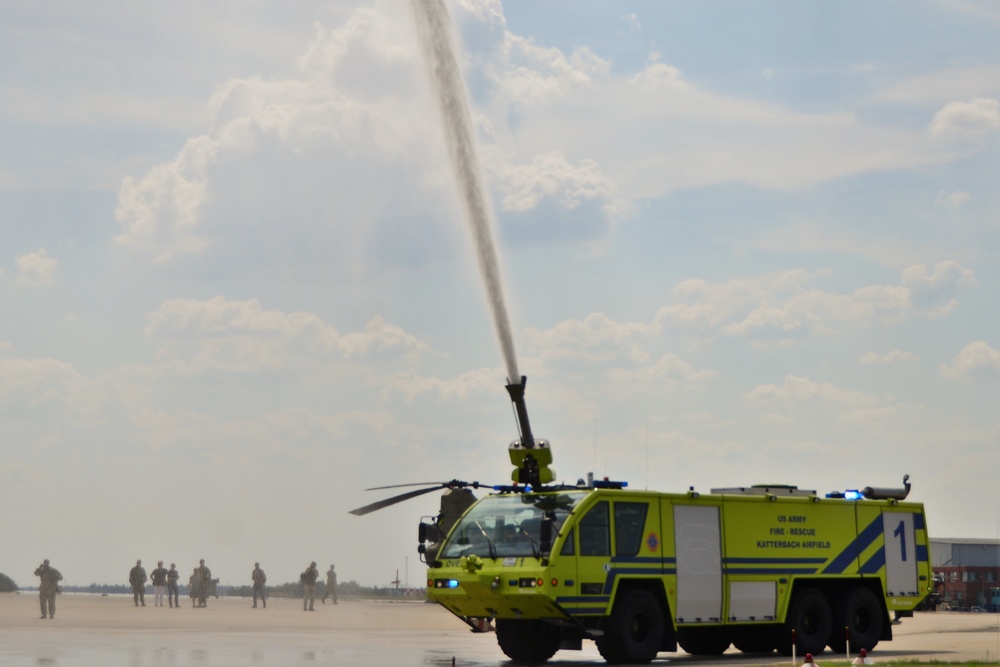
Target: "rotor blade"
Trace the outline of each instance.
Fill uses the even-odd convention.
[[[350,511],[351,514],[361,516],[415,497],[425,494],[437,491],[443,487],[439,484],[438,486],[415,490],[376,502]]]
[[[381,490],[395,488],[400,488],[414,486],[420,486],[431,485],[444,486],[448,483],[440,481],[433,481],[435,482],[430,482],[408,483],[366,488],[365,491],[376,490]]]

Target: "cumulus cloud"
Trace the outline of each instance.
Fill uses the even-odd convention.
[[[543,355],[550,359],[584,359],[594,362],[605,362],[624,357],[635,360],[645,360],[645,356],[637,346],[637,342],[648,338],[656,333],[654,328],[646,324],[635,322],[616,322],[602,313],[592,313],[582,320],[567,320],[545,330],[530,328],[525,331],[525,340],[530,350]]]
[[[973,271],[953,260],[937,263],[930,271],[923,265],[910,266],[902,272],[902,282],[908,293],[910,302],[913,307],[934,317],[946,314],[956,307],[958,294],[962,291],[975,286],[976,282]]]
[[[16,281],[18,285],[33,287],[46,285],[54,283],[58,262],[55,258],[49,257],[47,252],[43,247],[38,250],[24,255],[17,256],[16,260],[18,276]]]
[[[342,333],[329,326],[313,313],[265,310],[257,300],[235,301],[216,297],[206,300],[175,299],[165,302],[147,318],[146,334],[163,341],[155,359],[162,370],[174,373],[191,374],[215,370],[239,372],[255,372],[332,359],[349,360],[370,359],[383,356],[411,356],[428,350],[427,346],[415,337],[377,317],[372,319],[362,332]]]
[[[724,283],[713,283],[700,279],[684,280],[671,291],[673,301],[659,309],[654,321],[657,326],[665,328],[684,328],[706,336],[739,337],[778,342],[829,332],[839,323],[857,322],[896,321],[915,315],[938,317],[951,312],[957,305],[960,294],[976,284],[973,272],[954,260],[937,263],[932,270],[920,264],[902,270],[900,285],[870,285],[842,294],[828,292],[816,287],[826,273],[797,270],[754,277],[732,279]]]
[[[401,396],[408,403],[419,397],[434,396],[450,401],[463,400],[474,394],[489,395],[495,393],[497,384],[497,371],[493,369],[479,369],[462,373],[453,378],[423,377],[412,371],[396,373],[389,378],[382,393],[384,398],[389,398],[395,395]]]
[[[947,206],[958,208],[971,200],[971,196],[969,193],[961,191],[955,191],[950,193],[940,193],[934,202],[938,205]]]
[[[994,99],[977,97],[967,102],[952,102],[946,105],[935,114],[929,126],[930,132],[935,135],[952,134],[971,136],[976,136],[988,134],[1000,128],[1000,102]]]
[[[884,354],[880,354],[874,351],[867,352],[858,359],[859,363],[867,365],[889,365],[913,361],[917,359],[917,355],[910,352],[896,349]]]
[[[876,402],[875,398],[864,393],[841,389],[828,382],[815,382],[807,378],[788,375],[780,385],[770,384],[758,385],[745,394],[745,398],[753,400],[769,400],[798,402],[813,401],[830,402],[849,405],[868,405]]]
[[[984,341],[976,341],[966,345],[952,360],[951,364],[940,364],[941,374],[945,377],[955,379],[967,377],[995,377],[1000,375],[1000,353]]]
[[[647,391],[647,387],[670,380],[680,381],[686,383],[702,383],[715,377],[719,374],[713,369],[697,369],[692,365],[674,354],[668,354],[661,357],[651,364],[646,364],[636,368],[614,368],[609,371],[609,379],[621,386],[633,386],[638,391]]]
[[[609,218],[620,219],[632,209],[631,203],[621,197],[615,185],[602,173],[598,164],[592,160],[584,159],[575,164],[570,163],[561,151],[553,151],[536,155],[529,164],[506,165],[499,168],[500,188],[503,193],[502,208],[509,211],[523,211],[536,208],[544,198],[550,198],[566,209],[573,210],[588,200],[600,202]]]

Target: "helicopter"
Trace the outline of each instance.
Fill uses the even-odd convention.
[[[473,491],[481,488],[506,492],[514,492],[541,488],[555,479],[555,472],[550,466],[552,462],[552,453],[548,440],[533,437],[524,396],[528,377],[522,375],[518,384],[508,380],[506,388],[514,410],[520,436],[509,444],[508,450],[510,461],[515,467],[511,474],[512,485],[496,485],[453,479],[449,481],[409,483],[368,488],[367,491],[420,486],[428,487],[409,491],[351,510],[351,514],[361,516],[389,507],[401,502],[443,489],[439,512],[431,521],[422,521],[419,525],[420,555],[423,563],[433,562],[439,546],[454,525],[477,499]]]

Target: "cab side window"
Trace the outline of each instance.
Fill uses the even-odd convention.
[[[616,556],[634,556],[638,554],[641,547],[643,534],[648,508],[648,503],[615,502],[614,507],[616,552]]]
[[[575,554],[575,550],[574,541],[575,537],[573,528],[571,529],[568,534],[565,540],[562,548],[559,554],[566,556]]]
[[[608,501],[601,501],[588,512],[579,523],[580,535],[580,556],[610,556],[610,529]]]

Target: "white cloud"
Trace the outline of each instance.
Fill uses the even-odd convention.
[[[955,100],[1000,94],[1000,67],[994,66],[942,69],[898,82],[881,91],[874,97],[872,101],[908,105],[942,105]]]
[[[961,191],[956,191],[949,193],[940,193],[936,199],[935,204],[944,206],[948,206],[956,208],[960,207],[971,200],[971,196],[969,193]]]
[[[895,321],[919,314],[935,317],[947,314],[955,308],[962,291],[976,285],[973,272],[952,260],[938,263],[930,272],[924,265],[910,266],[901,273],[901,285],[869,285],[844,294],[831,293],[814,287],[824,274],[797,270],[755,277],[733,279],[723,283],[712,283],[699,279],[690,279],[677,284],[672,291],[673,302],[660,308],[653,321],[661,328],[683,327],[707,336],[742,337],[779,342],[829,332],[837,323]]]
[[[377,317],[370,321],[363,332],[341,333],[326,324],[313,313],[264,310],[258,300],[236,301],[215,297],[208,300],[175,299],[166,302],[148,316],[147,335],[163,340],[156,358],[160,370],[187,375],[213,370],[247,372],[278,369],[303,364],[309,367],[324,361],[372,359],[385,356],[408,357],[427,351],[427,346],[411,335]]]
[[[965,268],[953,259],[936,264],[931,272],[923,265],[911,266],[902,272],[902,282],[909,295],[909,301],[914,308],[925,312],[930,316],[934,317],[946,314],[956,307],[958,294],[968,288],[977,286],[973,271]]]
[[[582,320],[568,320],[546,330],[528,328],[525,333],[525,340],[530,350],[551,359],[584,359],[594,362],[604,362],[622,358],[645,360],[645,356],[636,346],[636,341],[646,339],[655,334],[655,328],[643,323],[633,322],[619,323],[600,313],[592,313]]]
[[[944,377],[956,379],[966,377],[995,377],[1000,375],[1000,353],[984,341],[976,341],[966,345],[953,359],[951,365],[941,364],[939,369]]]
[[[768,384],[758,385],[745,394],[745,398],[755,400],[771,400],[793,402],[815,401],[851,405],[869,405],[876,402],[875,398],[864,393],[841,389],[828,382],[815,382],[807,378],[787,375],[781,385]]]
[[[841,415],[841,420],[846,423],[861,424],[870,424],[876,422],[880,422],[893,417],[897,415],[897,408],[890,406],[885,406],[881,407],[865,408],[852,410]]]
[[[631,387],[637,392],[648,392],[649,387],[671,380],[687,383],[701,383],[716,377],[719,373],[710,369],[698,369],[674,354],[668,354],[661,357],[651,364],[647,364],[637,368],[616,368],[609,371],[609,378],[620,387]]]
[[[47,252],[43,247],[34,252],[18,256],[16,260],[18,272],[17,284],[30,287],[48,285],[54,283],[58,262],[55,258],[49,257]]]
[[[575,165],[571,164],[559,150],[536,155],[529,164],[509,165],[499,168],[500,188],[503,193],[502,208],[509,211],[523,211],[536,208],[544,198],[551,198],[565,209],[572,210],[587,201],[595,200],[602,203],[605,213],[612,219],[618,219],[628,214],[632,208],[632,204],[620,196],[615,185],[603,174],[595,161],[584,159]]]
[[[859,363],[867,365],[889,365],[906,362],[910,362],[917,359],[917,355],[910,352],[896,349],[884,354],[879,354],[874,351],[867,352],[858,359]]]
[[[980,98],[973,99],[968,102],[952,102],[946,105],[936,113],[929,126],[930,132],[935,135],[952,134],[971,136],[976,136],[988,134],[1000,128],[1000,102],[994,99]]]

